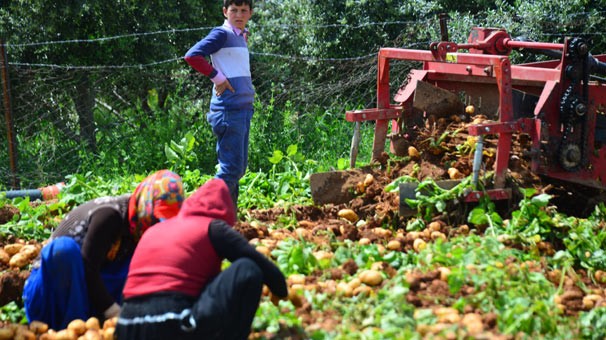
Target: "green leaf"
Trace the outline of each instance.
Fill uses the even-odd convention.
[[[344,170],[348,168],[349,166],[349,160],[348,160],[344,158],[339,158],[337,161],[337,166],[338,170]]]
[[[448,280],[449,290],[451,294],[455,294],[459,292],[465,283],[466,282],[467,272],[465,269],[459,268],[453,268],[450,275],[448,276]]]
[[[175,161],[179,160],[180,158],[175,151],[166,144],[165,147],[165,154],[168,160],[172,162]]]
[[[419,181],[415,178],[408,175],[404,175],[404,176],[399,177],[387,185],[385,186],[384,191],[388,192],[392,192],[399,191],[399,184],[402,183],[418,182]]]
[[[296,144],[292,145],[289,145],[287,148],[287,156],[290,157],[294,156],[298,152],[298,148]]]
[[[148,92],[148,96],[147,101],[150,108],[154,109],[158,109],[159,99],[158,95],[158,91],[155,89],[150,89]]]
[[[484,225],[488,223],[485,210],[481,208],[477,207],[476,206],[469,214],[468,218],[468,222],[469,222],[475,225]]]
[[[281,162],[284,157],[283,152],[279,150],[275,150],[274,149],[273,154],[269,159],[269,161],[273,164],[277,164]]]
[[[496,212],[493,212],[488,215],[491,217],[492,221],[492,223],[498,225],[499,227],[502,226],[503,222],[503,220],[501,216]]]
[[[181,144],[176,143],[175,141],[171,140],[170,144],[172,149],[179,153],[179,154],[184,155],[185,151],[185,147]],[[183,139],[182,138],[181,143],[184,143],[185,139]]]
[[[549,201],[552,197],[551,195],[545,194],[539,194],[541,195],[534,196],[531,200],[532,203],[540,207],[546,207],[549,202]]]
[[[573,257],[572,256],[568,251],[560,250],[555,253],[553,257],[553,260],[557,262],[568,261],[572,260]]]
[[[408,222],[406,227],[406,231],[418,231],[422,230],[425,226],[425,224],[423,220],[419,218],[415,219],[413,219]]]
[[[193,149],[195,145],[196,140],[194,135],[190,132],[187,132],[185,138],[187,142],[187,145],[186,150],[190,153]]]
[[[536,194],[537,190],[533,188],[522,188],[520,189],[525,198],[529,198]]]
[[[440,200],[435,203],[435,206],[438,212],[443,212],[445,210],[447,203],[441,200]]]

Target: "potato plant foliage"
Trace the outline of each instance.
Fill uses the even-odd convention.
[[[579,218],[558,213],[556,207],[549,204],[549,198],[526,189],[523,199],[511,216],[499,216],[488,201],[476,207],[502,219],[502,224],[489,224],[477,211],[469,214],[465,225],[449,225],[436,209],[427,221],[427,209],[419,209],[419,214],[411,219],[423,221],[420,228],[407,230],[405,220],[397,219],[386,224],[371,214],[362,217],[356,224],[339,216],[333,207],[315,207],[306,194],[295,194],[290,190],[267,190],[276,183],[288,183],[292,187],[307,188],[306,173],[295,169],[305,168],[304,159],[289,159],[279,152],[273,155],[275,164],[286,162],[282,171],[276,169],[269,177],[251,173],[244,180],[246,192],[257,192],[248,204],[253,208],[241,208],[237,230],[253,229],[257,234],[248,237],[253,245],[268,248],[266,255],[276,262],[287,277],[290,292],[288,300],[272,301],[270,294],[264,294],[253,324],[251,338],[282,338],[288,335],[316,339],[382,338],[387,339],[403,339],[441,336],[474,337],[480,336],[512,338],[520,334],[550,338],[599,338],[604,337],[606,273],[603,259],[605,206],[599,203],[590,217]],[[129,176],[109,181],[91,174],[75,175],[55,203],[41,204],[34,208],[26,199],[2,200],[4,206],[15,205],[20,213],[1,226],[6,249],[13,249],[8,241],[38,244],[44,240],[60,218],[76,204],[98,195],[115,194],[131,191],[140,176]],[[3,306],[3,321],[11,323],[25,323],[19,300]],[[206,179],[193,175],[185,178],[190,191]],[[28,263],[6,270],[28,271]],[[435,204],[433,200],[422,198],[420,205]],[[456,196],[454,192],[441,192],[439,197]],[[553,253],[541,247],[542,243],[550,243]],[[427,245],[422,248],[413,247],[420,239]],[[304,211],[320,210],[314,218]],[[432,238],[436,231],[448,236]],[[295,147],[285,154],[294,157]],[[390,180],[380,184],[389,189]]]

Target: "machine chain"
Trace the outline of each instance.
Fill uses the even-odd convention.
[[[586,112],[585,105],[579,97],[574,92],[574,83],[565,91],[561,101],[560,110],[564,124],[564,129],[558,158],[563,169],[570,172],[578,171],[586,162],[586,142],[587,140],[585,124],[586,118]],[[581,132],[576,138],[574,132],[581,128]]]
[[[570,172],[578,171],[583,166],[587,165],[587,133],[586,125],[587,107],[586,102],[582,97],[577,94],[576,85],[581,84],[581,77],[586,85],[588,80],[587,73],[586,57],[587,51],[587,45],[583,39],[575,38],[570,44],[568,57],[574,62],[569,66],[571,71],[567,74],[574,79],[563,95],[560,102],[560,107],[561,121],[564,122],[564,129],[558,159],[563,169]],[[573,132],[579,128],[581,129],[578,137],[574,137]],[[579,75],[578,70],[579,64],[581,67],[581,72]]]

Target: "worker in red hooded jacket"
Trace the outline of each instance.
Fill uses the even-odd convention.
[[[227,186],[222,179],[211,179],[184,201],[182,209],[175,218],[157,224],[144,234],[136,249],[130,265],[127,281],[123,292],[125,300],[117,325],[116,334],[119,339],[246,339],[250,332],[252,322],[260,300],[263,284],[267,285],[274,295],[281,298],[286,297],[288,293],[284,276],[276,265],[250,245],[245,238],[232,228],[236,220],[236,212]],[[222,259],[228,259],[231,263],[227,269],[221,271]]]

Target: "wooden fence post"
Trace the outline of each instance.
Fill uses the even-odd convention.
[[[12,115],[10,91],[10,85],[8,73],[8,64],[6,51],[4,41],[4,39],[0,38],[0,74],[3,92],[3,99],[5,115],[8,147],[8,153],[10,161],[10,167],[12,175],[11,180],[12,189],[16,189],[19,188],[19,182],[17,174],[16,145]]]

